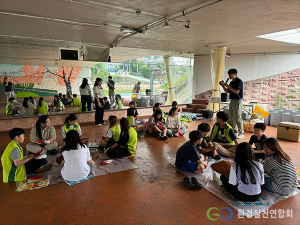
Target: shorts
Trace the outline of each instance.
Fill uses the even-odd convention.
[[[188,161],[184,163],[184,164],[178,169],[182,171],[193,172],[198,171],[198,164],[199,166],[198,162],[194,162]]]

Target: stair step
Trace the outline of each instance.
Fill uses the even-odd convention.
[[[182,108],[183,113],[184,112],[197,113],[202,114],[203,110],[206,110],[204,109],[189,108]]]
[[[206,104],[207,105],[208,104],[208,100],[204,100],[194,99],[192,100],[192,104]]]
[[[207,109],[207,105],[205,104],[189,104],[188,103],[187,108],[205,109]]]

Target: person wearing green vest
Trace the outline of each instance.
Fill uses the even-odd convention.
[[[235,157],[236,147],[239,143],[236,137],[232,128],[227,122],[229,118],[229,116],[226,112],[222,111],[221,111],[217,113],[216,118],[216,122],[213,127],[210,139],[212,142],[216,142],[215,144],[217,147],[219,154],[224,155],[222,156],[233,158]]]
[[[54,98],[54,100],[52,104],[51,105],[55,111],[63,111],[65,108],[58,95],[55,95]]]
[[[23,159],[23,150],[20,144],[24,143],[25,135],[24,137],[25,131],[21,128],[14,128],[9,132],[9,136],[12,140],[7,146],[1,158],[2,165],[3,169],[3,182],[6,183],[18,181],[22,181],[27,179],[26,174],[38,173],[50,170],[53,165],[51,164],[47,164],[47,160],[45,158],[41,159],[34,159],[43,151],[40,151],[36,154],[30,154],[27,158]]]
[[[120,121],[121,128],[121,132],[120,137],[118,142],[113,145],[108,149],[106,149],[107,153],[107,155],[111,157],[112,158],[121,158],[130,156],[134,154],[136,150],[137,144],[137,134],[136,130],[132,127],[130,127],[127,118],[122,117]]]
[[[120,137],[121,129],[117,123],[117,117],[113,115],[111,116],[109,116],[109,128],[106,135],[105,139],[101,139],[103,140],[99,142],[99,149],[104,148],[104,147],[107,148],[111,147],[113,145],[118,142]]]
[[[69,105],[74,106],[80,106],[81,105],[81,101],[79,97],[77,97],[77,94],[74,94],[73,97],[73,102]]]
[[[123,107],[122,103],[121,96],[120,94],[116,94],[115,99],[115,100],[117,104],[117,109],[122,109]]]
[[[165,118],[167,115],[161,107],[161,104],[160,103],[156,103],[153,107],[153,112],[154,114],[156,110],[160,110],[162,113],[162,122],[165,123]]]
[[[38,114],[41,115],[47,115],[48,113],[48,106],[46,102],[44,102],[44,98],[42,97],[41,96],[37,105]]]
[[[206,123],[202,123],[198,125],[198,129],[197,130],[202,133],[203,138],[202,142],[200,144],[196,145],[197,150],[201,152],[205,157],[211,157],[216,160],[222,159],[221,158],[221,157],[218,153],[217,147],[216,143],[212,144],[209,135],[211,128],[212,127],[208,124]]]
[[[15,98],[12,97],[8,99],[9,101],[7,105],[6,106],[6,115],[10,115],[17,114],[16,110],[17,110],[14,105]]]
[[[135,116],[134,118],[135,113],[135,109],[133,108],[128,108],[127,111],[127,119],[129,123],[129,126],[133,127],[138,133],[143,132],[143,131],[145,127],[143,125],[144,122],[142,121],[139,122],[141,123],[136,123]]]

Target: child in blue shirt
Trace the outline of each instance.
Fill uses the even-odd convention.
[[[178,150],[176,154],[176,158],[175,165],[178,169],[182,171],[195,172],[203,172],[203,171],[207,166],[207,162],[205,162],[204,156],[199,154],[197,150],[196,145],[201,143],[202,141],[202,134],[198,131],[192,131],[189,135],[190,140],[181,146]]]

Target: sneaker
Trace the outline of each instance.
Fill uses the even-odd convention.
[[[172,137],[174,135],[170,133],[167,133],[168,138],[169,137]]]
[[[47,171],[49,171],[53,166],[54,165],[50,163],[48,164],[47,164],[35,170],[35,173],[41,173]]]
[[[168,138],[168,137],[164,135],[165,136],[161,135],[163,136],[160,136],[160,140],[167,140]]]
[[[42,159],[47,157],[47,154],[40,154],[40,155],[35,158],[37,159]]]
[[[108,123],[104,122],[101,124],[104,125]]]
[[[95,124],[95,126],[102,126],[102,124]]]
[[[189,178],[185,177],[184,177],[182,181],[186,188],[191,189],[195,189],[196,187],[196,186]]]
[[[213,180],[220,186],[224,185],[223,184],[222,181],[221,181],[219,176],[218,176],[216,172],[214,172],[213,175]]]
[[[58,153],[57,149],[53,149],[46,152],[47,157],[49,155],[54,155],[58,154]]]
[[[244,134],[242,133],[238,135],[237,138],[238,139],[243,139],[244,138]]]
[[[192,176],[191,180],[193,184],[194,184],[196,189],[200,190],[203,186],[199,181],[197,178],[193,177]]]
[[[218,160],[220,160],[222,157],[220,155],[216,155],[213,159]]]

